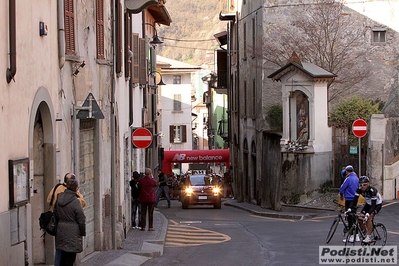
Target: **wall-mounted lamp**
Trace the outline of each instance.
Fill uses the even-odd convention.
[[[166,85],[166,83],[164,83],[162,77],[161,73],[157,71],[154,71],[149,74],[152,75],[154,74],[154,77],[156,73],[159,74],[160,78],[160,80],[157,84],[157,86],[162,85]]]
[[[75,76],[80,72],[80,68],[83,68],[85,65],[85,61],[84,61],[81,63],[76,67],[75,66],[75,70],[74,70],[72,75]]]
[[[154,34],[153,39],[154,40],[150,41],[150,44],[154,45],[161,44],[164,42],[162,41],[158,38],[158,36],[157,31],[154,25],[153,25],[149,23],[145,23],[145,25],[149,25],[153,27],[155,31],[155,36]]]

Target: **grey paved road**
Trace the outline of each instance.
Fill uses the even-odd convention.
[[[207,265],[312,265],[318,265],[318,253],[320,245],[325,245],[325,238],[329,227],[335,215],[331,212],[321,213],[314,217],[305,220],[283,219],[258,216],[232,207],[222,206],[222,210],[217,210],[207,207],[198,207],[182,210],[179,203],[175,201],[171,209],[160,207],[160,211],[165,215],[169,224],[163,256],[144,262],[144,266],[161,265],[165,266],[174,265],[202,266]],[[388,240],[387,245],[397,245],[399,241],[399,205],[397,201],[386,205],[379,215],[378,220],[384,223],[388,230]],[[344,245],[338,231],[329,245]]]

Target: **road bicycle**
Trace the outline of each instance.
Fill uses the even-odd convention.
[[[327,235],[326,241],[327,245],[331,240],[335,233],[339,223],[342,223],[344,227],[343,230],[342,236],[346,236],[345,235],[349,230],[350,229],[348,224],[346,215],[345,210],[345,206],[341,204],[339,204],[337,200],[332,201],[337,204],[340,208],[340,210],[337,216],[333,221],[333,222],[330,227],[329,231]]]
[[[375,220],[375,216],[373,220],[372,241],[364,244],[363,239],[366,239],[367,233],[365,229],[364,231],[360,224],[361,223],[365,224],[365,221],[362,216],[359,215],[355,213],[347,213],[348,215],[352,215],[354,218],[354,222],[352,226],[349,230],[346,239],[345,246],[350,245],[355,245],[356,241],[355,241],[354,236],[353,238],[351,242],[349,241],[351,236],[359,235],[361,246],[368,245],[374,245],[383,246],[386,244],[387,238],[387,232],[385,226],[381,223],[376,223]]]

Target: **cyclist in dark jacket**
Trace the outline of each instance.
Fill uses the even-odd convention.
[[[366,227],[361,221],[360,225],[363,229],[367,229],[367,237],[363,241],[364,243],[368,243],[372,241],[373,220],[374,216],[381,210],[382,206],[382,198],[379,192],[374,187],[370,186],[370,182],[368,176],[360,176],[359,181],[360,187],[356,191],[355,197],[350,208],[355,208],[359,197],[361,195],[365,198],[366,202],[361,212],[363,214],[360,219],[366,222]]]

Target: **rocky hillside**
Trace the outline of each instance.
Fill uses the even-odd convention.
[[[213,35],[219,32],[226,30],[226,22],[219,21],[219,1],[215,0],[188,1],[186,0],[171,0],[166,2],[166,7],[172,19],[172,23],[169,27],[164,25],[157,27],[159,38],[165,42],[157,47],[157,54],[165,57],[195,65],[199,65],[206,64],[212,67],[214,62],[213,51],[218,48],[218,44]]]

